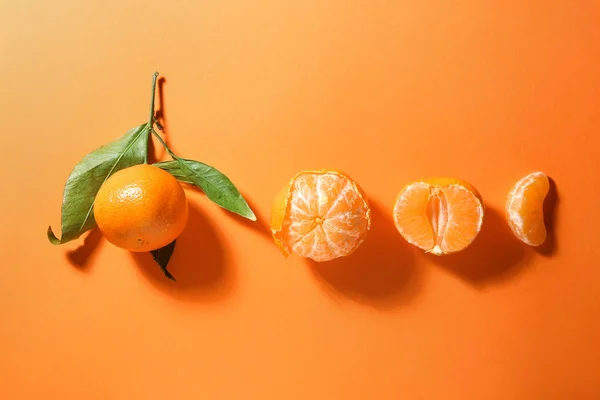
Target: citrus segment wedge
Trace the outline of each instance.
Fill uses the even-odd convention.
[[[550,185],[548,177],[542,172],[534,172],[524,177],[515,183],[508,194],[505,206],[505,212],[508,223],[511,229],[517,238],[528,245],[533,246],[539,246],[545,241],[547,233],[544,221],[544,210],[543,212],[544,201],[548,193]]]

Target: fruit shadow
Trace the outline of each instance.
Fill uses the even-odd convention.
[[[372,221],[371,229],[364,242],[353,254],[327,262],[318,263],[312,260],[307,260],[314,278],[336,299],[345,298],[380,310],[391,309],[409,303],[419,290],[419,281],[416,266],[414,262],[414,252],[402,238],[396,229],[391,219],[378,204],[371,203]]]
[[[175,249],[167,268],[175,278],[176,282],[171,281],[165,277],[160,268],[154,261],[150,253],[131,253],[143,274],[156,287],[176,299],[190,301],[217,301],[226,298],[231,292],[235,283],[235,275],[227,261],[226,252],[224,245],[217,234],[216,227],[211,223],[209,218],[195,205],[190,203],[188,221],[186,227],[177,240]]]
[[[165,104],[164,87],[166,83],[166,77],[160,77],[157,82],[158,94],[158,108],[155,113],[155,119],[158,123],[158,125],[162,127],[164,131],[168,131],[168,126],[166,116],[165,108]]]
[[[234,213],[232,213],[224,209],[222,211],[233,218],[238,224],[257,233],[267,240],[272,240],[272,237],[270,227],[266,217],[259,211],[255,204],[247,195],[243,194],[244,198],[254,213],[256,217],[256,221],[253,221]]]
[[[233,219],[238,224],[257,233],[267,239],[271,241],[271,230],[266,218],[257,208],[252,200],[246,195],[242,194],[244,198],[256,216],[256,221],[250,220],[216,205],[214,205],[229,217]],[[199,193],[206,197],[203,191],[197,187],[189,184],[185,184],[185,189],[188,190]]]
[[[532,254],[532,249],[518,240],[513,234],[508,225],[503,213],[486,206],[485,215],[481,232],[469,247],[460,252],[443,256],[438,256],[431,254],[426,254],[433,262],[475,287],[483,287],[490,284],[497,283],[513,278],[521,272],[527,265],[527,261]]]
[[[104,240],[100,230],[96,228],[87,233],[82,244],[75,249],[67,252],[66,257],[69,263],[81,271],[88,271],[88,267],[90,263],[95,257],[99,248],[101,247]]]
[[[557,224],[557,215],[559,203],[559,196],[557,190],[555,181],[549,177],[549,190],[544,202],[544,220],[547,231],[547,236],[545,241],[542,245],[535,247],[535,251],[543,256],[550,257],[554,255],[557,249],[556,233],[557,229],[556,222]]]

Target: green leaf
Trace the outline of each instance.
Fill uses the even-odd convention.
[[[63,194],[61,225],[62,236],[59,240],[49,226],[47,236],[51,243],[57,245],[77,239],[81,234],[97,226],[92,212],[95,197],[102,184],[113,174],[119,170],[145,162],[147,155],[149,131],[147,124],[142,124],[130,130],[119,138],[86,155],[73,169],[66,183]]]
[[[175,249],[176,241],[174,241],[166,246],[156,250],[151,251],[151,254],[155,262],[159,265],[165,276],[169,279],[175,281],[175,279],[167,269],[168,263]]]
[[[211,201],[228,210],[256,222],[255,215],[241,194],[228,177],[216,169],[206,164],[197,161],[180,158],[175,156],[173,160],[158,163],[154,165],[163,169],[170,173],[180,181],[199,187]]]

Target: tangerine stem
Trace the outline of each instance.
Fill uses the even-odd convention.
[[[151,127],[153,126],[155,113],[155,96],[157,80],[159,74],[160,73],[156,72],[153,74],[152,87],[152,91],[150,107],[150,113],[148,122],[148,126]]]
[[[152,91],[150,107],[150,113],[148,122],[147,127],[150,129],[152,129],[154,123],[155,111],[155,96],[157,80],[159,74],[160,73],[156,72],[153,74],[152,85]],[[146,151],[146,154],[144,162],[146,165],[148,162],[148,155]],[[150,135],[150,130],[149,133]]]

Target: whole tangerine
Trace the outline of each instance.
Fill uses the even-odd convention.
[[[188,207],[185,193],[179,182],[169,173],[155,166],[140,164],[116,172],[105,181],[96,195],[94,206],[94,216],[98,226],[104,237],[115,246],[135,252],[143,252],[155,250],[164,247],[176,239],[182,232],[186,224],[188,216]]]

